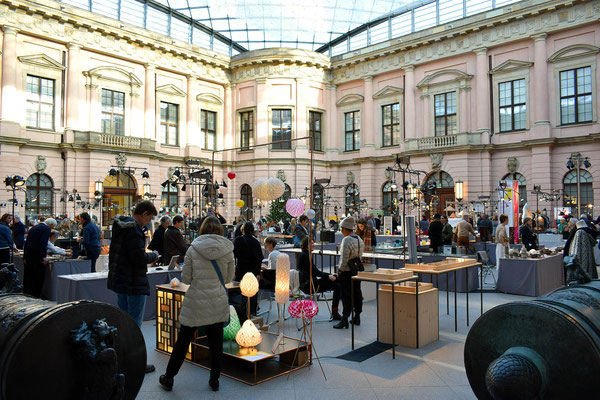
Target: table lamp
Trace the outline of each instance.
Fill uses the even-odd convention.
[[[262,337],[259,331],[251,320],[247,319],[243,324],[241,329],[237,333],[235,337],[236,342],[245,350],[241,351],[242,355],[256,353],[257,351],[254,347],[261,343]]]
[[[251,319],[250,306],[250,298],[256,295],[258,291],[259,287],[258,281],[253,273],[247,272],[243,277],[240,283],[240,290],[242,294],[248,298],[247,303],[247,317],[249,321]]]
[[[289,299],[290,262],[288,254],[280,253],[277,258],[276,271],[275,298],[278,308],[278,333],[283,335],[285,326],[285,320],[284,316],[285,312],[285,305]],[[279,344],[285,344],[284,340],[280,340]]]

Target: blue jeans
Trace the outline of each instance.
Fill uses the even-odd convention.
[[[129,314],[135,321],[137,325],[141,328],[144,312],[146,299],[147,295],[129,295],[125,294],[117,293],[118,301],[118,305],[121,309]]]

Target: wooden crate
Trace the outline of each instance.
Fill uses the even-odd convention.
[[[410,271],[394,269],[388,269],[380,268],[372,272],[364,271],[358,272],[358,276],[367,278],[384,279],[388,279],[392,280],[396,279],[407,278],[413,276],[413,273]]]
[[[415,304],[416,298],[414,284],[403,286],[395,285],[395,311],[396,315],[395,326],[395,337],[397,345],[416,348],[416,315]],[[424,346],[439,339],[439,302],[438,291],[429,283],[419,283],[419,347]],[[392,298],[391,285],[382,285],[379,291],[378,307],[379,325],[379,341],[392,344]]]

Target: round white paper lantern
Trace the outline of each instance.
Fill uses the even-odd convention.
[[[301,215],[304,211],[305,206],[303,201],[299,199],[289,199],[286,203],[286,211],[293,217],[297,217]]]
[[[285,190],[285,184],[280,179],[276,178],[261,178],[254,182],[253,187],[253,193],[255,197],[263,201],[268,201],[276,199],[280,197],[284,194]]]
[[[290,262],[288,254],[280,253],[277,258],[276,271],[275,295],[275,299],[278,304],[286,304],[289,299]]]
[[[240,283],[240,289],[242,294],[247,297],[253,297],[258,292],[259,286],[258,280],[254,274],[248,271],[243,277]]]
[[[261,343],[262,339],[261,335],[259,331],[251,320],[246,320],[243,324],[241,329],[237,333],[235,338],[237,343],[241,346],[247,348],[256,346]]]
[[[315,217],[316,213],[313,209],[308,209],[306,213],[307,217],[311,220]]]

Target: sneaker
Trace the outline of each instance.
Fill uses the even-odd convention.
[[[171,391],[174,383],[174,379],[173,378],[169,378],[165,375],[161,375],[159,378],[159,383],[161,384],[162,388],[168,391]]]
[[[147,364],[145,368],[145,373],[150,373],[155,371],[155,366],[151,364]]]

